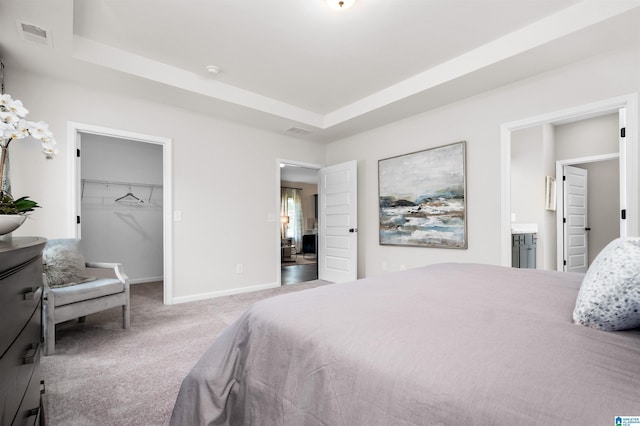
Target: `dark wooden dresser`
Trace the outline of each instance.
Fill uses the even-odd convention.
[[[42,336],[41,319],[42,273],[42,265],[41,254],[47,239],[34,237],[15,237],[5,240],[0,239],[0,425],[39,425],[44,423],[41,392],[44,388],[40,370],[40,363]]]

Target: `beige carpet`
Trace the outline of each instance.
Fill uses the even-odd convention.
[[[320,280],[267,290],[190,303],[168,306],[162,305],[162,283],[133,284],[131,291],[131,327],[128,331],[121,328],[121,312],[119,308],[88,316],[85,324],[72,321],[57,325],[56,354],[42,358],[43,377],[46,381],[45,414],[49,426],[134,425],[167,425],[182,379],[218,335],[249,306],[260,299],[328,284]]]

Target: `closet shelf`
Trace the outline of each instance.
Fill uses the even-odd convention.
[[[112,181],[103,180],[85,179],[81,179],[82,184],[89,183],[95,184],[112,185],[116,185],[136,187],[146,187],[159,188],[163,188],[163,185],[159,184],[136,183],[132,182]]]
[[[114,201],[119,201],[123,199],[128,196],[135,198],[140,204],[145,202],[131,193],[131,187],[139,187],[150,188],[149,198],[149,202],[151,202],[151,197],[155,188],[159,189],[164,187],[160,184],[135,183],[133,182],[111,181],[103,180],[85,179],[81,179],[81,199],[84,199],[84,194],[85,184],[89,183],[92,184],[98,184],[108,186],[125,186],[129,188],[129,192],[123,197],[118,198]]]

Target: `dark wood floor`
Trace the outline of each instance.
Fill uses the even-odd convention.
[[[283,285],[314,280],[318,278],[317,267],[317,263],[311,263],[309,264],[301,264],[291,265],[283,264],[281,268],[281,282]]]

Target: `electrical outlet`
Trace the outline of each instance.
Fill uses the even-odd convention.
[[[236,273],[238,274],[242,274],[243,272],[243,264],[237,264],[236,267]]]
[[[175,222],[179,222],[182,221],[182,211],[180,210],[175,210],[173,214],[174,218],[173,218]]]
[[[401,270],[399,271],[404,271],[406,270],[406,266],[404,264],[400,264],[399,269]]]
[[[388,265],[386,261],[384,261],[381,263],[381,267],[382,271],[387,271],[388,269]]]

